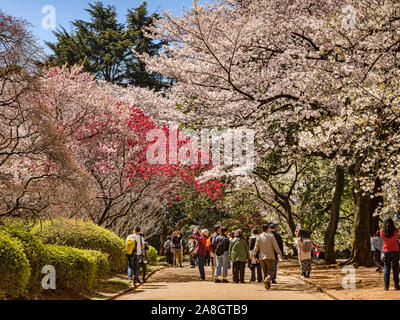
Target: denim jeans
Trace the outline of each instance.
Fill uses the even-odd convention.
[[[132,269],[134,273],[134,279],[137,280],[138,280],[139,276],[139,267],[140,267],[139,263],[140,259],[140,255],[137,255],[133,254],[128,256],[128,277],[131,278],[132,276]]]
[[[206,255],[201,255],[197,254],[196,258],[200,274],[200,277],[203,279],[205,279],[205,261]]]
[[[385,257],[384,268],[384,280],[385,288],[389,288],[390,282],[390,275],[391,267],[393,270],[394,286],[395,288],[399,287],[399,259],[400,253],[397,251],[384,251],[383,253]]]
[[[221,268],[222,270],[222,275],[223,277],[227,277],[228,273],[229,261],[229,253],[230,252],[226,251],[220,256],[216,256],[216,266],[214,276],[220,276],[221,274]]]

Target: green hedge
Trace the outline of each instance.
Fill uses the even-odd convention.
[[[27,232],[15,226],[9,226],[7,227],[1,227],[0,230],[4,230],[6,232],[12,237],[18,239],[22,245],[23,252],[24,252],[29,263],[30,269],[30,278],[26,289],[30,294],[34,294],[40,292],[42,288],[41,284],[41,280],[43,276],[41,272],[42,268],[46,265],[47,259],[48,261],[47,252],[43,244],[38,238]]]
[[[83,293],[93,288],[101,277],[101,273],[106,271],[108,268],[107,256],[99,252],[58,245],[53,245],[47,244],[45,247],[48,253],[48,264],[54,266],[56,273],[56,290],[66,290],[77,293]]]
[[[79,220],[56,219],[51,221],[48,220],[34,226],[32,232],[38,236],[45,244],[54,244],[84,249],[96,250],[108,254],[108,258],[110,270],[119,272],[125,270],[126,266],[126,260],[124,250],[124,241],[111,231],[98,226],[91,222]]]
[[[152,246],[150,245],[148,246],[147,255],[148,263],[152,265],[153,265],[157,264],[157,260],[158,254],[157,250]]]
[[[110,267],[108,259],[108,254],[102,253],[100,251],[92,250],[85,250],[88,254],[92,255],[96,260],[96,278],[99,279],[104,279],[108,276],[110,271]]]
[[[30,270],[28,261],[24,252],[22,244],[16,239],[12,237],[4,231],[0,231],[0,299],[13,298],[17,298],[25,294],[25,289],[28,283],[30,276]]]

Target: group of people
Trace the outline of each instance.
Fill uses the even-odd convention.
[[[220,225],[215,225],[212,235],[207,229],[200,230],[197,226],[189,239],[187,248],[182,234],[178,229],[170,236],[164,244],[164,248],[168,265],[183,268],[183,254],[189,253],[191,268],[199,267],[200,280],[206,280],[205,265],[212,265],[212,278],[215,283],[228,283],[228,271],[232,268],[232,278],[235,283],[244,283],[246,263],[251,270],[251,282],[264,282],[266,289],[270,289],[272,283],[276,283],[278,262],[284,258],[284,250],[282,237],[276,232],[274,224],[263,224],[261,235],[256,228],[252,229],[250,237],[245,237],[241,229],[228,232],[228,228]],[[381,272],[384,266],[384,289],[389,291],[390,273],[393,269],[394,289],[400,291],[399,276],[399,265],[400,251],[399,232],[396,228],[394,222],[390,217],[383,222],[383,228],[371,235],[372,258],[377,267],[376,271]],[[146,253],[148,245],[140,231],[140,227],[136,227],[133,233],[127,237],[126,244],[128,267],[128,276],[135,284],[140,283],[139,276],[140,267],[143,269],[142,281],[145,281],[147,266],[147,258]],[[310,232],[298,226],[295,231],[295,240],[298,258],[301,269],[301,277],[306,278],[310,277],[314,248],[318,249],[311,240]]]
[[[190,257],[190,263],[192,268],[198,267],[200,275],[200,280],[205,280],[205,266],[211,263],[213,281],[217,283],[228,283],[228,270],[232,269],[232,276],[234,283],[244,283],[246,265],[250,268],[251,274],[250,282],[264,282],[266,289],[270,289],[272,283],[276,283],[277,269],[279,260],[283,258],[283,254],[284,250],[282,237],[276,232],[274,224],[263,224],[261,235],[257,229],[252,229],[250,237],[245,237],[241,229],[229,232],[227,227],[216,225],[212,234],[206,229],[201,230],[195,228],[193,234],[189,237],[188,248],[185,247],[182,235],[178,229],[170,236],[164,244],[168,265],[176,267],[182,267],[182,257],[186,251]],[[311,253],[313,245],[309,237],[309,233],[305,230],[299,228],[296,230],[297,244],[302,272],[302,276],[309,277],[311,270]]]

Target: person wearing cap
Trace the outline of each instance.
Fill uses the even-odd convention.
[[[207,246],[206,246],[209,233],[207,229],[203,229],[200,234],[198,226],[194,230],[193,236],[194,238],[197,242],[196,246],[195,251],[196,258],[200,274],[200,280],[205,280],[205,259],[207,252]]]
[[[283,247],[283,240],[281,236],[275,231],[276,229],[276,225],[274,224],[270,224],[269,227],[268,232],[272,233],[275,237],[277,243],[283,255],[284,250]],[[278,263],[279,261],[277,252],[275,252],[274,268],[274,272],[271,279],[271,282],[275,284],[277,283],[276,280]]]

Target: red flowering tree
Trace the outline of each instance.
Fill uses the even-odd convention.
[[[69,70],[65,68],[54,68],[47,70],[41,82],[42,90],[36,97],[37,103],[47,109],[46,116],[49,122],[53,123],[65,137],[65,143],[69,146],[71,159],[76,160],[92,179],[93,194],[88,201],[65,205],[64,210],[69,217],[77,215],[88,216],[98,224],[112,229],[121,234],[131,231],[136,224],[140,224],[148,237],[157,230],[157,223],[168,204],[181,200],[180,189],[183,185],[200,193],[202,197],[218,200],[222,195],[222,183],[217,180],[200,181],[199,177],[204,170],[210,169],[212,165],[186,164],[179,161],[175,163],[154,163],[149,151],[154,146],[155,140],[151,138],[151,132],[163,132],[167,148],[161,151],[168,155],[172,152],[169,148],[170,142],[170,130],[165,126],[159,126],[138,107],[118,102],[118,95],[104,89],[103,85],[98,85],[92,76],[86,73],[82,73],[80,68],[74,67]],[[176,152],[183,152],[187,149],[195,153],[197,157],[206,157],[197,146],[177,129],[176,134]]]

